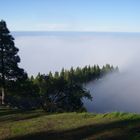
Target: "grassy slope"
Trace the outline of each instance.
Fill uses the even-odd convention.
[[[100,114],[78,113],[70,113],[54,114],[50,115],[40,110],[27,112],[23,112],[15,110],[1,109],[0,110],[0,139],[13,140],[32,140],[30,139],[39,140],[74,140],[81,140],[79,139],[86,140],[107,140],[111,139],[121,140],[121,139],[125,140],[132,139],[136,140],[140,140],[140,115],[136,114],[124,113],[117,113],[117,112],[105,114]]]

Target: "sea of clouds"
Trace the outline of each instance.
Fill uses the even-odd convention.
[[[56,33],[58,34],[53,33],[49,34],[33,33],[24,33],[19,35],[15,33],[14,35],[15,39],[15,45],[20,49],[19,54],[21,58],[21,66],[31,75],[35,75],[39,72],[43,73],[47,73],[51,70],[52,71],[59,71],[62,67],[67,68],[81,66],[98,64],[102,66],[107,63],[119,66],[121,68],[125,68],[133,59],[140,49],[140,34],[114,33]]]

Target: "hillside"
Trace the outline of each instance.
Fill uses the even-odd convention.
[[[139,140],[140,138],[140,115],[136,114],[126,113],[120,113],[116,112],[104,114],[77,113],[70,113],[52,114],[48,114],[40,110],[23,112],[18,110],[14,110],[2,108],[0,110],[0,140],[32,140],[30,139],[39,140],[57,140],[66,140],[64,139],[71,140],[105,140],[114,139],[118,140],[123,139],[130,139]]]

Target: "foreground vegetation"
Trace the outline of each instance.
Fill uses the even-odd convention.
[[[14,110],[2,108],[0,110],[0,139],[3,140],[32,140],[30,139],[39,140],[57,140],[63,140],[67,139],[68,140],[105,140],[114,139],[118,140],[123,139],[130,139],[139,140],[140,138],[140,115],[136,114],[126,113],[120,113],[116,112],[103,114],[79,113],[70,113],[52,114],[48,114],[43,111],[39,110],[31,111],[24,112],[19,110]]]

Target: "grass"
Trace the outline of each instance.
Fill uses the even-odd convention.
[[[52,114],[48,114],[44,112],[41,110],[37,110],[24,112],[19,110],[13,110],[4,108],[0,108],[0,140],[32,140],[30,139],[37,140],[92,140],[130,140],[140,140],[140,114],[124,113],[115,112],[103,114],[81,113],[70,113]]]

